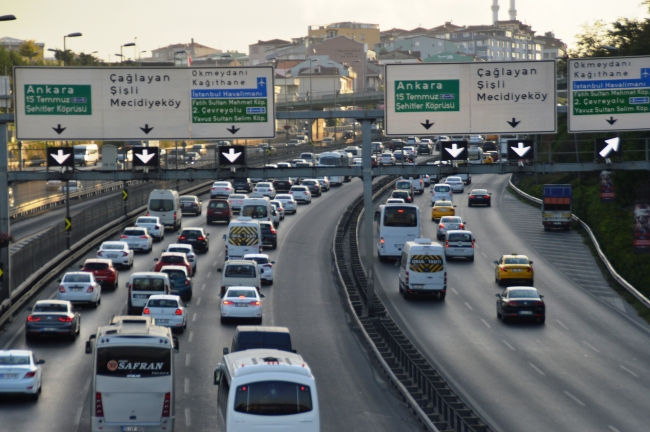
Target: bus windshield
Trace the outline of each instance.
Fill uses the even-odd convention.
[[[334,156],[321,156],[319,159],[319,165],[326,166],[342,166],[341,160],[342,158]]]
[[[97,375],[120,378],[141,378],[167,376],[171,375],[171,348],[132,346],[120,346],[116,347],[103,347],[97,349]]]
[[[418,225],[417,216],[417,211],[415,208],[407,207],[386,207],[384,213],[384,220],[383,222],[384,226],[401,227],[415,227]]]
[[[237,387],[235,396],[234,409],[236,412],[260,415],[288,415],[308,412],[313,410],[310,386],[296,383],[280,381],[267,381],[265,382],[255,382],[243,385]]]

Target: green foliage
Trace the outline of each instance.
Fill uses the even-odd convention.
[[[327,121],[326,122],[328,127],[333,127],[338,125],[339,123],[339,119],[337,118],[333,118],[331,119],[327,119]]]
[[[26,40],[21,43],[18,49],[18,53],[22,56],[27,58],[29,63],[31,64],[33,58],[38,57],[41,53],[41,49],[36,45],[34,40]]]

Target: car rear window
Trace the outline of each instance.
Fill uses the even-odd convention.
[[[471,242],[472,239],[470,234],[464,233],[463,234],[459,233],[450,233],[448,236],[448,240],[451,242]]]
[[[254,290],[229,289],[226,295],[227,298],[238,298],[242,297],[247,298],[256,298],[256,294]]]
[[[124,244],[118,244],[112,243],[114,244],[102,244],[101,249],[104,250],[122,250],[126,247],[125,246]]]
[[[450,187],[448,186],[435,186],[434,189],[435,192],[448,192],[450,191]]]
[[[184,230],[186,231],[182,231],[181,236],[186,236],[192,238],[203,236],[203,234],[201,231],[195,230]]]
[[[176,300],[168,299],[152,299],[154,300],[149,300],[147,304],[147,308],[148,307],[178,308],[178,304]]]
[[[64,278],[62,282],[67,283],[86,282],[90,282],[91,280],[90,275],[88,274],[69,274],[64,276]]]
[[[108,269],[109,266],[108,263],[98,263],[93,262],[89,263],[86,263],[84,266],[85,269],[90,270],[103,270]]]
[[[209,208],[214,209],[223,209],[228,208],[228,204],[222,201],[221,201],[219,202],[210,202],[209,204]]]
[[[163,273],[165,273],[171,278],[175,278],[173,279],[180,278],[185,278],[186,276],[185,272],[184,272],[180,270],[164,270]]]
[[[184,263],[184,257],[167,255],[169,256],[162,256],[160,260],[161,261],[164,263]]]
[[[454,217],[446,216],[448,217],[443,217],[440,222],[441,223],[462,223],[462,219],[459,217]]]
[[[144,236],[146,235],[144,230],[137,230],[131,229],[127,229],[124,231],[124,235],[131,236]]]
[[[156,224],[157,222],[157,220],[152,218],[137,218],[139,219],[135,222],[137,223],[150,224]]]
[[[254,278],[256,275],[255,266],[249,265],[227,265],[224,273],[225,277],[235,277]]]
[[[68,311],[68,306],[65,304],[59,304],[44,303],[40,304],[36,304],[33,309],[33,312],[64,312],[64,313]]]
[[[525,258],[506,258],[505,260],[505,264],[521,264],[526,265],[528,264],[528,260]]]
[[[30,357],[26,355],[11,355],[9,356],[0,356],[0,365],[30,365]]]
[[[452,205],[451,201],[436,201],[435,204],[436,207],[451,207]]]
[[[511,290],[509,294],[510,299],[511,298],[539,298],[539,296],[537,292],[532,290]]]
[[[254,261],[259,264],[266,264],[270,261],[267,258],[263,257],[250,257],[246,258],[245,256],[244,260]]]
[[[164,280],[161,278],[137,278],[133,280],[132,287],[132,291],[157,291],[164,292]]]
[[[172,211],[174,208],[174,201],[166,199],[151,199],[149,203],[149,209],[152,211],[157,211],[161,212]]]
[[[488,191],[486,190],[474,190],[470,193],[473,195],[487,195],[488,193]]]
[[[166,251],[170,252],[174,252],[186,254],[190,252],[190,249],[188,248],[175,247],[171,247]]]

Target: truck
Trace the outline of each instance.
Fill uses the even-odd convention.
[[[569,184],[547,184],[543,186],[542,205],[542,221],[545,231],[550,231],[551,229],[558,228],[565,230],[569,230],[571,225],[572,217],[572,186]]]

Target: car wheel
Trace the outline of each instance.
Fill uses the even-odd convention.
[[[25,334],[25,338],[26,342],[30,342],[34,340],[35,338],[35,336],[30,334],[26,332]]]
[[[538,324],[544,324],[545,322],[545,317],[542,317],[537,319]]]
[[[277,247],[277,242],[274,242],[272,245],[272,249],[276,249]]]
[[[489,203],[488,202],[487,207],[491,207],[491,203]]]
[[[220,322],[221,324],[225,324],[226,322],[226,318],[224,317],[220,317]]]
[[[268,285],[272,285],[274,281],[273,280],[272,278],[271,280],[266,281],[268,282]]]
[[[529,284],[532,288],[534,285],[534,279],[531,279]]]
[[[498,319],[502,319],[502,315],[497,309],[497,317]]]
[[[30,395],[30,400],[34,401],[38,401],[41,392],[41,388],[40,386],[36,393]]]
[[[447,293],[440,292],[438,295],[438,300],[443,301],[445,300],[446,294]]]
[[[508,318],[503,314],[502,313],[501,319],[503,323],[507,323],[508,322]]]
[[[469,259],[470,262],[474,262],[474,256],[471,256]]]
[[[91,304],[92,308],[95,309],[99,306],[100,303],[100,299],[98,297],[98,300]]]

